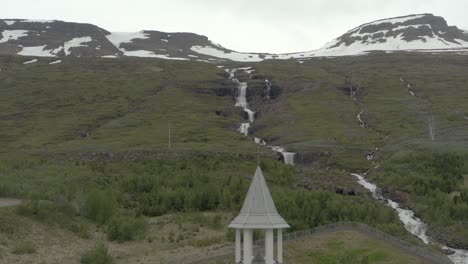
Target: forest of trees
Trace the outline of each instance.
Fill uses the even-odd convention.
[[[1,190],[8,196],[28,197],[33,201],[28,205],[30,214],[37,215],[50,209],[50,204],[55,204],[55,208],[68,214],[84,216],[101,225],[108,225],[111,232],[121,234],[109,237],[115,239],[133,236],[125,234],[125,229],[141,226],[137,223],[131,223],[125,227],[126,223],[140,216],[159,216],[169,213],[203,211],[219,211],[237,213],[240,209],[256,166],[254,161],[238,158],[219,156],[199,155],[183,159],[147,160],[132,162],[66,162],[59,166],[43,161],[31,161],[5,165],[3,167],[11,178],[3,181]],[[297,180],[295,168],[276,161],[264,160],[261,164],[279,210],[295,229],[306,228],[337,221],[361,221],[376,225],[396,224],[397,220],[391,210],[375,203],[366,197],[346,197],[327,191],[308,191],[292,188]],[[30,178],[42,181],[34,186],[22,184],[26,182],[35,182]],[[47,205],[43,201],[51,201]]]
[[[170,213],[199,212],[210,211],[231,212],[233,217],[239,212],[255,168],[255,161],[239,157],[207,155],[196,155],[181,159],[146,160],[131,162],[65,162],[59,166],[45,161],[39,161],[5,165],[2,167],[12,178],[3,182],[0,191],[30,198],[31,202],[23,209],[23,213],[34,215],[46,214],[51,211],[86,217],[92,221],[107,228],[108,238],[112,240],[133,240],[146,229],[142,217],[158,216]],[[366,223],[389,233],[402,236],[405,231],[393,210],[375,201],[366,192],[353,196],[344,196],[328,190],[307,190],[294,187],[297,180],[297,168],[285,165],[277,161],[265,160],[260,163],[279,212],[292,226],[291,231],[308,228],[339,221],[356,221]],[[385,167],[384,174],[390,185],[397,185],[425,199],[421,204],[438,213],[437,217],[450,221],[468,218],[467,191],[459,187],[465,170],[464,157],[454,154],[436,154],[429,156],[414,155],[394,160],[391,167]],[[32,177],[37,179],[43,176],[41,183],[34,186],[22,184]],[[85,233],[80,223],[74,223],[70,229]],[[460,191],[457,196],[440,195],[455,191]],[[441,209],[447,216],[440,217]]]
[[[455,241],[456,245],[461,245],[468,246],[468,207],[468,155],[459,153],[406,152],[396,155],[387,163],[382,166],[382,171],[375,175],[373,179],[389,189],[402,191],[410,196],[404,203],[413,209],[417,215],[430,225],[430,230],[435,231],[434,235],[443,240]]]

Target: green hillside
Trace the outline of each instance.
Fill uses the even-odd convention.
[[[407,232],[392,209],[374,200],[349,174],[368,171],[377,165],[365,159],[365,154],[377,147],[375,162],[381,166],[368,173],[369,178],[383,187],[383,193],[411,208],[430,225],[433,236],[451,245],[467,248],[468,176],[468,104],[468,61],[461,56],[395,53],[353,57],[310,59],[301,64],[296,61],[269,61],[247,64],[223,64],[229,68],[250,66],[255,69],[248,89],[251,108],[259,112],[252,127],[253,135],[297,153],[298,166],[285,166],[268,147],[260,147],[236,131],[243,114],[234,104],[235,86],[221,69],[207,63],[131,58],[118,59],[66,58],[61,64],[48,65],[54,59],[40,58],[39,62],[23,65],[25,57],[0,57],[0,197],[15,197],[29,200],[16,210],[10,209],[2,221],[14,222],[19,219],[32,227],[21,231],[12,225],[0,229],[5,238],[0,243],[0,261],[14,259],[19,263],[28,263],[32,255],[14,253],[18,242],[31,240],[38,224],[45,235],[50,227],[52,237],[75,239],[86,245],[72,250],[75,261],[98,241],[130,241],[119,246],[111,245],[111,253],[120,252],[119,264],[134,261],[145,254],[142,249],[136,256],[122,254],[143,243],[154,243],[168,259],[177,254],[177,249],[190,246],[192,250],[223,244],[232,239],[232,234],[224,226],[239,210],[259,157],[260,163],[279,211],[295,230],[341,221],[363,222],[416,244],[423,244]],[[276,94],[269,103],[261,97],[266,77],[275,87]],[[433,118],[435,125],[435,141],[430,141],[427,121]],[[411,96],[400,77],[411,83],[416,96]],[[337,187],[352,190],[355,195],[336,194]],[[356,117],[362,108],[365,127],[361,127]],[[349,84],[357,90],[355,100],[349,96]],[[30,254],[44,254],[41,247]],[[200,219],[206,222],[201,226],[195,223]]]

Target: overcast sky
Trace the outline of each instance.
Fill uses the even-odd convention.
[[[31,0],[13,1],[3,0],[0,12],[0,18],[17,18],[54,19],[95,24],[110,31],[128,32],[149,29],[172,32],[192,32],[208,36],[211,40],[233,50],[248,52],[270,52],[275,53],[313,50],[320,47],[332,39],[361,24],[384,18],[419,13],[431,13],[445,17],[449,24],[468,30],[468,18],[466,14],[468,7],[468,0],[268,0],[110,0]]]

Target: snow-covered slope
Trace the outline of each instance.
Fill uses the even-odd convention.
[[[392,52],[397,51],[430,52],[453,52],[468,54],[468,32],[453,26],[448,26],[444,19],[430,14],[421,14],[385,19],[376,21],[362,25],[351,30],[317,50],[305,52],[285,54],[245,53],[229,50],[211,41],[207,37],[191,33],[169,33],[157,31],[144,31],[129,33],[112,33],[93,25],[50,20],[35,20],[13,19],[0,20],[0,55],[13,55],[59,57],[71,56],[76,57],[99,57],[116,58],[128,56],[179,60],[205,61],[207,62],[232,61],[255,62],[267,59],[303,59],[312,57],[361,55],[376,51]]]
[[[353,29],[314,52],[314,56],[332,56],[357,55],[372,51],[393,51],[410,50],[414,51],[435,50],[445,50],[447,51],[468,48],[468,34],[464,31],[452,26],[448,26],[446,21],[442,17],[438,17],[430,14],[421,14],[380,20],[365,24]]]
[[[156,31],[144,31],[128,33],[112,33],[94,25],[51,20],[39,20],[7,19],[0,21],[0,55],[15,55],[45,57],[104,57],[108,58],[131,57],[142,57],[179,60],[219,61],[218,57],[201,54],[191,50],[191,46],[203,46],[220,48],[223,52],[231,52],[209,41],[207,37],[191,33],[168,33]]]
[[[58,57],[70,56],[77,57],[83,56],[88,57],[96,57],[110,54],[114,54],[119,51],[106,39],[105,35],[110,33],[105,30],[90,24],[73,23],[51,20],[37,20],[10,19],[6,20],[0,20],[0,54],[7,55],[12,55]]]
[[[195,46],[191,49],[197,52],[236,61],[260,61],[266,59],[301,59],[315,57],[362,55],[375,51],[383,51],[387,52],[402,51],[425,52],[455,52],[463,54],[468,54],[468,31],[461,30],[454,26],[449,26],[444,18],[428,14],[420,14],[379,20],[362,25],[351,30],[328,43],[320,49],[304,52],[285,54],[253,54],[233,52],[225,53],[215,47],[205,47]]]

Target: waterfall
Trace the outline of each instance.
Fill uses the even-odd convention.
[[[248,87],[246,82],[238,82],[237,80],[238,86],[237,85],[238,91],[238,95],[236,99],[236,103],[235,106],[246,108],[247,108],[247,98],[246,100],[247,87]]]
[[[249,122],[253,123],[254,121],[255,112],[254,112],[251,110],[247,108],[244,108],[244,111],[247,112],[248,116],[248,118]]]
[[[362,119],[361,117],[364,112],[364,110],[362,105],[363,104],[359,102],[357,96],[357,92],[359,88],[358,86],[356,90],[355,91],[352,85],[349,81],[348,82],[347,80],[350,97],[350,98],[357,103],[360,107],[360,111],[357,115],[356,117],[358,120],[361,127],[363,128],[365,127],[365,123]]]
[[[246,135],[244,136],[248,136],[250,125],[250,123],[241,123],[241,124],[238,129],[238,130],[240,133]]]
[[[414,97],[416,96],[414,92],[412,91],[412,87],[410,83],[409,83],[402,77],[400,77],[400,81],[404,83],[405,84],[406,84],[407,89],[411,96],[412,95]]]
[[[268,144],[263,140],[259,138],[255,137],[254,140],[255,143],[260,145],[264,145],[264,146]]]
[[[296,165],[294,163],[294,159],[295,153],[291,152],[282,152],[284,159],[285,163],[289,165],[294,165],[292,166]]]
[[[365,177],[359,174],[353,173],[351,175],[357,178],[357,182],[366,189],[370,191],[375,199],[384,201],[386,205],[394,209],[398,214],[400,220],[404,225],[406,230],[419,238],[426,244],[432,244],[434,243],[430,237],[427,234],[427,224],[425,223],[419,218],[415,216],[413,211],[406,209],[401,208],[399,204],[389,199],[385,199],[379,191],[380,189],[375,184],[371,183],[365,179]],[[454,252],[454,254],[448,256],[454,264],[468,264],[468,250],[463,250],[451,248],[447,246],[441,244],[435,243],[439,245],[442,249],[449,250]]]
[[[294,165],[294,159],[295,153],[285,151],[285,148],[277,146],[271,146],[270,148],[274,151],[282,154],[285,164],[292,165]]]
[[[247,82],[241,82],[236,78],[235,73],[239,71],[242,71],[249,75],[249,78],[251,78],[251,73],[256,70],[251,70],[251,67],[243,67],[245,68],[229,69],[224,69],[229,75],[229,79],[233,81],[236,84],[237,92],[235,107],[242,107],[248,116],[248,122],[241,123],[237,131],[245,136],[249,136],[249,130],[252,124],[255,120],[255,112],[250,109],[248,105],[247,98],[247,92],[248,86]],[[285,148],[278,146],[268,146],[274,151],[280,153],[283,157],[285,164],[290,165],[294,165],[294,159],[295,153],[285,151]],[[269,80],[265,79],[265,83],[267,88],[267,92],[266,97],[268,101],[270,100],[271,84]],[[254,137],[254,142],[260,145],[267,146],[267,142],[260,138]]]

